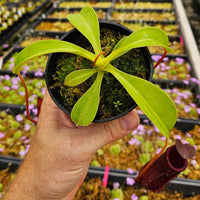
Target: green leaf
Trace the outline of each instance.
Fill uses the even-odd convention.
[[[89,78],[95,73],[97,72],[97,69],[95,68],[93,69],[87,69],[77,70],[70,73],[65,77],[64,85],[71,86],[76,86],[80,84]]]
[[[163,135],[169,138],[169,131],[172,129],[176,122],[177,117],[177,113],[176,108],[173,101],[170,98],[164,91],[157,86],[141,78],[139,78],[123,72],[115,68],[111,65],[109,65],[105,70],[109,72],[118,79],[118,80],[124,87],[137,104],[147,116],[161,132]]]
[[[167,51],[168,52],[173,52],[173,48],[172,50],[169,46],[169,42],[168,37],[165,32],[155,27],[145,27],[147,28],[138,29],[140,30],[134,32],[128,36],[127,36],[123,38],[118,42],[114,48],[112,53],[108,56],[104,59],[106,59],[106,63],[108,63],[126,53],[130,50],[134,48],[136,48],[148,46],[160,46],[164,47]]]
[[[17,56],[15,62],[15,66],[12,71],[13,73],[17,73],[20,69],[23,64],[34,57],[42,55],[51,53],[60,52],[73,53],[84,57],[92,61],[94,61],[94,60],[96,56],[90,52],[78,46],[71,43],[65,41],[49,40],[41,40],[43,41],[39,41],[32,44],[23,49]]]
[[[85,7],[77,14],[69,14],[67,17],[70,22],[87,38],[92,45],[96,54],[98,55],[101,51],[100,38],[99,24],[97,16],[93,8],[91,7]]]
[[[104,72],[103,71],[99,71],[96,79],[92,86],[86,91],[76,103],[73,108],[71,113],[71,117],[72,121],[76,123],[76,125],[86,126],[90,124],[94,119],[96,115],[98,109],[100,92],[101,84]]]

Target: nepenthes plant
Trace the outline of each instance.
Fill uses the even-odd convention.
[[[116,45],[111,53],[105,57],[101,49],[100,40],[99,22],[95,12],[91,7],[86,7],[81,10],[79,14],[69,14],[67,17],[70,22],[86,37],[91,44],[94,50],[94,54],[79,46],[65,41],[45,40],[34,43],[23,49],[17,56],[13,73],[17,73],[20,77],[20,72],[22,64],[32,58],[41,55],[60,52],[70,53],[80,55],[93,62],[94,67],[91,69],[82,69],[73,71],[65,77],[64,84],[71,86],[75,86],[85,81],[97,72],[97,77],[93,84],[77,102],[74,106],[71,113],[71,118],[75,123],[77,125],[85,126],[90,124],[95,117],[99,103],[99,96],[101,87],[101,83],[105,72],[109,72],[120,82],[137,104],[147,116],[158,128],[165,136],[169,137],[169,131],[175,124],[177,116],[176,109],[173,102],[165,92],[164,92],[157,86],[141,78],[131,75],[119,70],[112,65],[111,62],[134,48],[138,48],[148,46],[162,46],[168,53],[173,51],[169,46],[168,36],[161,29],[150,27],[144,28],[134,32],[128,36],[123,37]]]

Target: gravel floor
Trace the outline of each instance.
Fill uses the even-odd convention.
[[[198,1],[200,2],[199,0],[182,0],[184,6],[186,11],[187,16],[189,20],[192,30],[198,46],[200,52],[200,3],[198,3]]]

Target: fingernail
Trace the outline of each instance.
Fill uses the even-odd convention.
[[[138,126],[139,122],[139,118],[136,112],[134,111],[131,112],[121,118],[121,124],[124,130],[129,131],[134,129]]]

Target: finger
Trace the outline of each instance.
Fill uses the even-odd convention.
[[[73,133],[74,137],[78,136],[79,140],[75,140],[77,146],[85,150],[85,151],[95,153],[98,149],[107,144],[117,140],[125,136],[134,130],[139,124],[139,117],[138,115],[134,110],[126,115],[118,119],[109,122],[103,123],[96,123],[86,127],[81,127],[77,129],[73,129]]]

